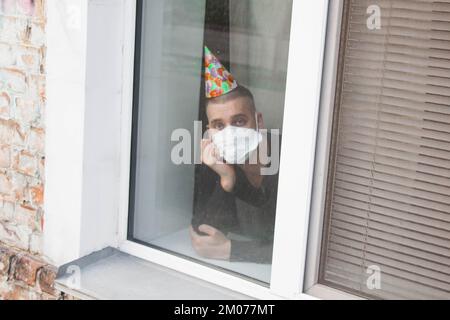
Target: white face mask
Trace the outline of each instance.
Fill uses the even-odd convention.
[[[258,146],[262,140],[262,136],[259,131],[249,128],[237,127],[233,126],[229,126],[218,132],[212,136],[212,140],[219,152],[221,159],[225,160],[229,164],[244,164],[252,152],[258,148]]]

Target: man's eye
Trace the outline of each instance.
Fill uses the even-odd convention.
[[[224,125],[222,124],[216,124],[215,127],[215,129],[222,130],[224,127]]]
[[[242,126],[246,125],[246,123],[245,119],[239,119],[237,120],[236,120],[234,124],[236,125],[234,126]]]

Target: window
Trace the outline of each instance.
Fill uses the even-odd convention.
[[[330,166],[330,179],[327,192],[325,221],[319,283],[367,298],[398,299],[447,299],[450,295],[450,91],[449,85],[450,73],[450,21],[449,17],[450,5],[448,1],[355,1],[346,1],[343,27],[342,58],[338,72],[338,84]],[[367,8],[374,4],[381,12],[381,28],[372,30],[367,27]]]
[[[184,229],[191,224],[194,213],[195,178],[187,185],[180,179],[178,185],[171,181],[171,174],[186,165],[174,165],[169,161],[173,148],[185,140],[172,141],[169,114],[180,123],[171,124],[177,129],[186,129],[194,140],[192,121],[201,119],[202,79],[203,43],[199,42],[198,51],[191,57],[184,55],[177,61],[182,77],[193,78],[191,71],[197,73],[196,84],[188,81],[175,89],[182,93],[186,86],[196,87],[198,102],[192,109],[166,108],[171,100],[186,106],[194,100],[194,96],[166,95],[160,94],[168,82],[170,68],[165,65],[161,72],[144,75],[139,71],[147,65],[159,71],[158,59],[174,58],[169,53],[177,53],[176,44],[187,47],[183,52],[194,52],[183,41],[190,25],[200,24],[199,39],[204,32],[208,16],[199,17],[194,1],[133,1],[98,2],[82,2],[68,5],[49,3],[49,52],[48,109],[46,192],[46,223],[45,254],[60,265],[84,262],[87,255],[105,247],[114,247],[125,253],[150,261],[155,268],[174,270],[199,285],[210,284],[256,298],[311,298],[303,293],[303,282],[318,110],[328,5],[328,0],[286,2],[293,8],[278,6],[267,0],[268,12],[254,11],[251,19],[235,22],[231,28],[232,13],[246,8],[233,9],[229,3],[230,28],[238,31],[244,39],[251,38],[257,33],[246,36],[245,23],[257,28],[256,17],[267,20],[267,14],[284,15],[282,27],[264,23],[257,29],[265,38],[263,48],[270,47],[271,38],[284,39],[277,49],[276,59],[264,66],[278,70],[272,73],[245,66],[246,61],[227,60],[220,42],[208,46],[228,70],[253,93],[258,109],[270,102],[280,110],[264,113],[264,128],[279,128],[282,135],[272,259],[271,263],[234,262],[222,267],[217,265],[219,261],[207,261],[168,247],[168,243],[156,244],[162,238],[144,238],[147,229],[137,221],[151,217],[162,227],[185,220]],[[153,197],[152,192],[144,193],[138,186],[145,185],[146,169],[159,175],[153,183],[161,185],[154,202],[147,200],[151,206],[139,216],[139,205],[133,200]],[[80,13],[79,24],[73,25],[72,19],[60,19],[61,15],[74,10]],[[166,184],[180,191],[164,202]],[[182,19],[163,4],[170,4],[186,12]],[[157,172],[150,166],[157,165],[158,157],[164,160],[161,170]],[[191,111],[193,115],[187,128],[183,125],[183,119]],[[257,45],[249,51],[258,58],[262,51]],[[177,202],[182,198],[193,205],[190,210]],[[153,152],[150,146],[168,153],[166,158]],[[171,218],[180,212],[180,220],[157,220],[162,217]],[[68,95],[74,96],[75,106],[65,103]],[[73,169],[71,179],[67,179],[67,162]],[[160,126],[151,133],[146,123]],[[158,46],[175,50],[151,51]],[[271,91],[271,95],[264,94],[258,85]],[[147,82],[151,80],[160,85],[153,88]],[[132,151],[140,150],[143,161]],[[271,82],[253,85],[259,79]],[[137,280],[130,285],[146,286]],[[57,59],[62,53],[71,59]],[[144,4],[153,6],[152,10],[144,9]],[[136,93],[133,106],[133,81]],[[99,280],[115,283],[108,277]],[[248,47],[255,42],[243,40]],[[234,51],[231,38],[229,53]],[[136,14],[141,15],[136,28]],[[105,33],[119,35],[105,38]],[[231,270],[238,265],[246,269]],[[134,233],[135,226],[140,229],[141,233]],[[170,288],[183,284],[171,283]],[[99,122],[102,126],[101,135],[98,130]],[[153,145],[149,143],[151,137],[156,141]],[[103,251],[97,259],[104,259]],[[80,72],[62,72],[73,69]],[[279,32],[281,37],[270,35]],[[234,4],[244,5],[242,0]],[[257,58],[252,63],[261,63]],[[74,50],[81,55],[73,55]],[[153,94],[145,93],[151,89]]]
[[[225,270],[231,271],[264,283],[270,283],[278,187],[279,158],[285,99],[292,1],[279,2],[255,0],[224,0],[160,1],[138,1],[138,13],[135,82],[130,210],[128,236],[130,240]],[[209,154],[208,145],[213,147],[214,159],[220,162],[211,164],[205,159]]]
[[[279,7],[280,1],[269,1],[255,12],[251,5],[258,1],[138,1],[138,11],[134,1],[78,4],[84,25],[80,29],[64,26],[70,19],[61,19],[61,9],[50,2],[49,55],[60,56],[61,50],[74,59],[51,59],[48,104],[47,160],[52,163],[46,171],[46,244],[46,254],[62,265],[107,245],[196,278],[257,298],[361,297],[365,298],[448,297],[449,258],[448,233],[448,69],[448,1],[347,1],[344,15],[341,10],[342,1],[292,1],[288,7]],[[265,128],[279,128],[283,138],[280,161],[272,259],[271,263],[229,262],[202,258],[193,251],[186,229],[191,225],[199,193],[200,164],[176,164],[171,161],[172,151],[186,140],[171,137],[174,129],[186,129],[193,147],[196,134],[206,132],[203,72],[204,45],[208,46],[224,67],[252,92],[259,110],[270,104],[278,109],[264,110]],[[369,31],[366,26],[367,8],[374,3],[381,9],[381,29]],[[264,56],[274,38],[283,40],[270,64]],[[131,130],[132,70],[130,64],[136,64],[133,126]],[[71,99],[84,108],[66,106],[68,92],[79,99]],[[369,289],[367,281],[378,269],[381,276]],[[72,179],[67,179],[66,163],[76,165]],[[136,52],[134,56],[135,11],[138,15]],[[61,42],[60,30],[71,30],[71,37]],[[85,55],[83,59],[72,55],[74,48]],[[242,52],[236,52],[236,41],[241,41]],[[104,37],[111,32],[125,37]],[[193,121],[203,121],[201,126],[193,127]],[[327,22],[325,62],[323,58]],[[257,18],[272,21],[259,24]],[[97,134],[100,121],[103,134]],[[132,130],[133,146],[129,160]]]

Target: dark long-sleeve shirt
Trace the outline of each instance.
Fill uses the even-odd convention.
[[[272,255],[278,180],[278,175],[264,176],[261,187],[255,188],[248,180],[242,169],[235,165],[236,180],[233,192],[226,192],[221,186],[219,177],[216,175],[212,193],[200,196],[197,200],[197,204],[192,223],[195,228],[202,224],[208,224],[220,230],[226,235],[230,233],[241,235],[252,239],[247,241],[231,239],[231,252],[230,261],[242,261],[260,263],[271,263]],[[211,170],[205,166],[204,170]]]

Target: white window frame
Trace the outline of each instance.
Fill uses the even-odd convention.
[[[316,134],[322,77],[322,70],[328,7],[328,0],[310,1],[293,1],[292,21],[285,104],[285,113],[283,127],[283,146],[281,154],[273,260],[270,288],[206,266],[127,240],[128,220],[128,194],[126,188],[129,184],[129,169],[131,164],[128,157],[122,159],[122,198],[119,248],[123,251],[190,275],[254,297],[263,298],[272,298],[282,297],[291,299],[311,297],[303,295],[303,277],[305,265],[311,194],[314,166]],[[131,129],[130,125],[133,87],[131,86],[133,75],[132,71],[127,71],[127,78],[124,82],[126,95],[124,99],[123,122],[124,133],[123,154],[130,154]],[[129,61],[128,70],[134,68],[134,50],[128,50],[124,59]],[[129,43],[124,48],[133,48],[132,39],[128,39]],[[299,97],[301,97],[302,104],[310,108],[299,108]],[[135,29],[130,27],[128,34],[135,35]],[[294,248],[289,254],[284,250],[289,247]],[[297,214],[292,214],[294,207]],[[297,144],[304,148],[296,148]],[[133,22],[136,17],[130,17]],[[295,194],[290,190],[296,190]]]
[[[127,240],[128,206],[134,66],[134,50],[136,11],[136,0],[48,0],[47,51],[48,66],[47,79],[46,153],[47,157],[45,206],[44,253],[55,265],[62,265],[108,246],[116,247],[123,251],[189,275],[259,299],[309,299],[333,297],[334,292],[330,295],[318,293],[314,255],[319,250],[317,246],[307,246],[308,241],[318,244],[320,228],[312,233],[320,224],[321,214],[317,193],[312,193],[314,180],[318,181],[316,156],[320,156],[318,164],[322,166],[325,156],[320,149],[325,150],[327,129],[318,133],[318,127],[322,88],[334,93],[334,87],[325,79],[332,79],[335,74],[326,71],[323,78],[324,56],[329,12],[336,14],[336,1],[322,0],[294,0],[288,68],[283,137],[271,283],[269,287]],[[327,31],[340,29],[339,21],[334,17]],[[321,146],[316,154],[316,137]],[[309,230],[310,222],[317,227]],[[72,171],[67,172],[68,163]],[[102,134],[98,134],[101,124]]]

